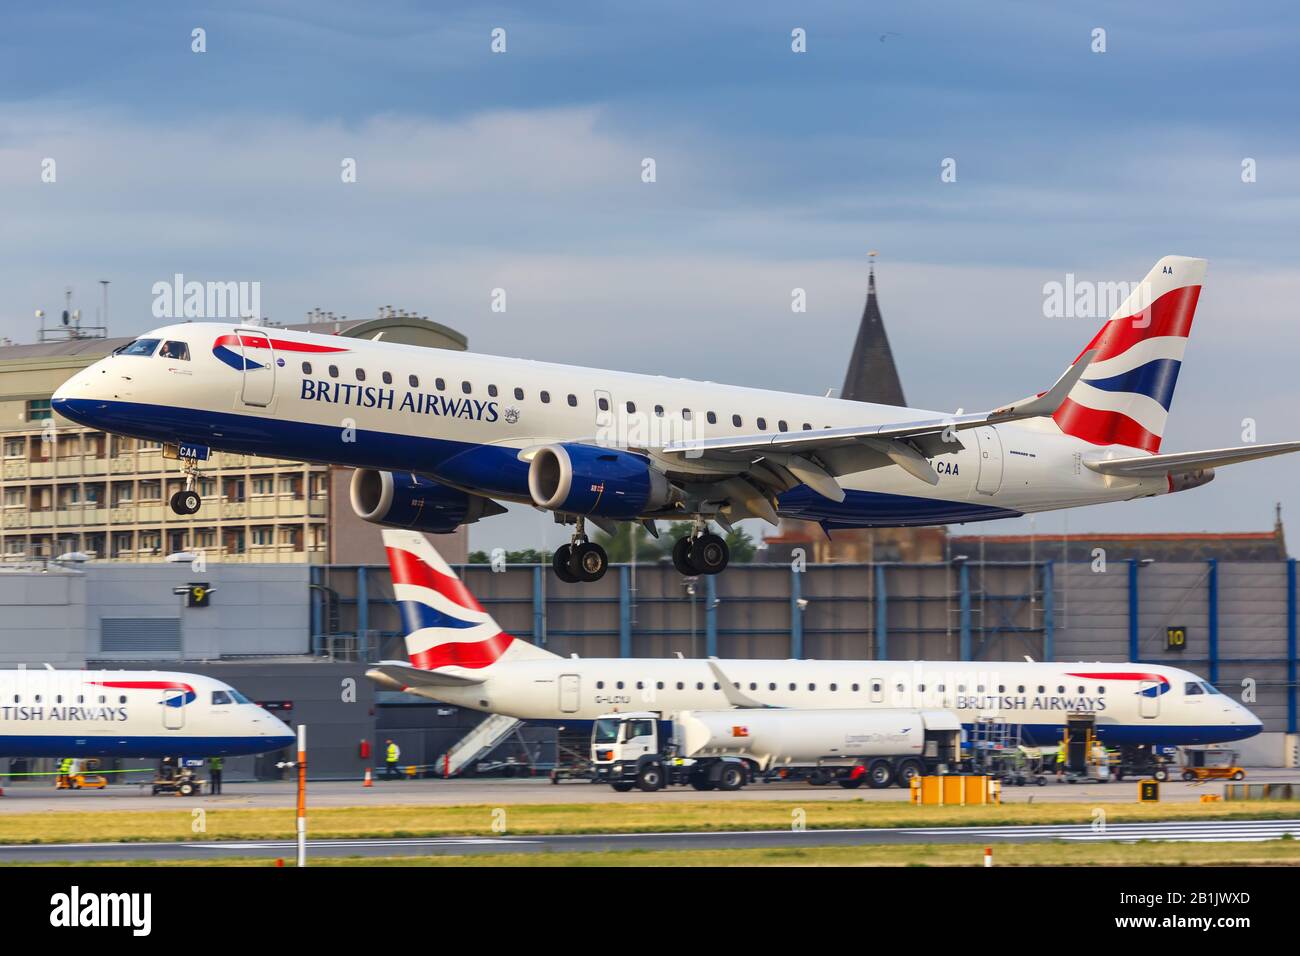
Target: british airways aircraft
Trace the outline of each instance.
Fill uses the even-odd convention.
[[[1160,664],[1125,662],[969,662],[945,661],[562,658],[504,632],[421,533],[386,529],[383,534],[404,623],[408,660],[380,662],[366,673],[376,684],[463,707],[543,723],[579,724],[616,710],[657,710],[670,719],[677,711],[764,707],[799,709],[894,708],[951,710],[968,731],[980,717],[1020,726],[1025,743],[1042,746],[1058,743],[1069,717],[1092,715],[1098,739],[1123,750],[1154,745],[1192,745],[1242,740],[1261,732],[1261,721],[1241,705],[1190,671]]]
[[[294,742],[293,732],[283,722],[221,681],[196,674],[147,671],[86,671],[21,669],[0,671],[0,755],[20,757],[104,757],[227,756],[259,753],[279,749]]]
[[[709,522],[728,530],[738,519],[791,517],[819,522],[825,530],[936,524],[994,519],[1188,490],[1212,480],[1215,467],[1300,449],[1299,441],[1170,454],[1158,452],[1207,264],[1201,259],[1170,256],[1162,258],[1050,389],[988,412],[954,414],[329,336],[216,323],[176,324],[151,331],[69,379],[52,397],[58,414],[89,427],[164,443],[181,461],[187,484],[170,502],[177,514],[194,514],[202,505],[194,483],[211,449],[355,467],[351,501],[360,517],[379,524],[443,533],[502,511],[501,501],[529,503],[574,526],[571,543],[556,550],[553,568],[564,582],[595,581],[607,570],[606,551],[586,537],[587,521],[611,532],[618,522],[664,519],[691,519],[695,530],[673,549],[673,563],[682,574],[717,574],[728,564],[727,546]]]

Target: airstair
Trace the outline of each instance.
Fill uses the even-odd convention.
[[[478,759],[489,753],[522,724],[519,719],[497,714],[491,714],[438,758],[435,770],[444,777],[454,776]]]

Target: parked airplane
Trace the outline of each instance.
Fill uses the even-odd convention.
[[[1091,713],[1099,740],[1120,747],[1203,744],[1244,739],[1260,732],[1261,722],[1243,706],[1189,671],[1160,664],[1125,662],[1027,662],[743,660],[562,658],[503,632],[422,534],[388,529],[383,534],[406,632],[407,661],[381,662],[366,673],[378,684],[454,705],[531,721],[574,725],[617,710],[656,710],[669,717],[678,711],[755,707],[814,709],[879,708],[944,709],[954,711],[968,730],[979,717],[1020,725],[1026,744],[1049,745],[1059,742],[1068,716]]]
[[[170,497],[176,513],[195,514],[201,506],[195,480],[211,449],[353,466],[352,505],[361,518],[385,525],[442,533],[504,510],[497,500],[532,504],[575,526],[572,541],[555,552],[555,571],[563,581],[595,581],[607,570],[607,553],[585,535],[587,520],[609,531],[617,522],[669,518],[694,520],[694,532],[677,543],[672,560],[682,574],[716,574],[729,560],[725,541],[708,528],[755,516],[775,524],[780,516],[817,521],[826,529],[939,524],[993,519],[1181,491],[1207,483],[1218,466],[1299,450],[1300,442],[1157,455],[1204,274],[1204,259],[1164,257],[1049,390],[985,413],[953,414],[360,340],[206,322],[157,328],[72,377],[52,397],[58,414],[87,426],[164,443],[185,470],[185,487]]]
[[[21,670],[0,670],[0,755],[19,757],[197,757],[251,754],[279,749],[294,742],[293,732],[283,722],[221,681],[194,674],[152,671]]]

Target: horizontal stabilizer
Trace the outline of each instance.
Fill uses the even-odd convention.
[[[1300,442],[1293,441],[1272,444],[1241,446],[1232,448],[1114,459],[1084,460],[1085,466],[1099,474],[1128,477],[1157,477],[1196,471],[1283,454],[1300,451]]]
[[[485,677],[473,676],[464,676],[443,671],[423,670],[398,661],[385,661],[377,664],[366,671],[366,676],[376,683],[394,690],[405,690],[409,688],[456,687],[473,685],[483,683]]]

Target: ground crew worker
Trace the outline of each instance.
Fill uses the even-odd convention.
[[[385,757],[386,765],[386,778],[400,777],[398,770],[398,762],[400,755],[400,749],[393,740],[387,738],[386,743]]]
[[[219,756],[214,756],[209,759],[209,771],[210,779],[209,792],[213,795],[219,795],[222,791],[222,782],[223,758]]]
[[[1058,780],[1062,779],[1066,768],[1066,764],[1068,745],[1068,737],[1064,737],[1058,747],[1056,758],[1056,775]]]
[[[71,788],[71,783],[70,776],[72,771],[73,763],[73,758],[62,758],[59,763],[57,771],[56,782],[56,788]]]

